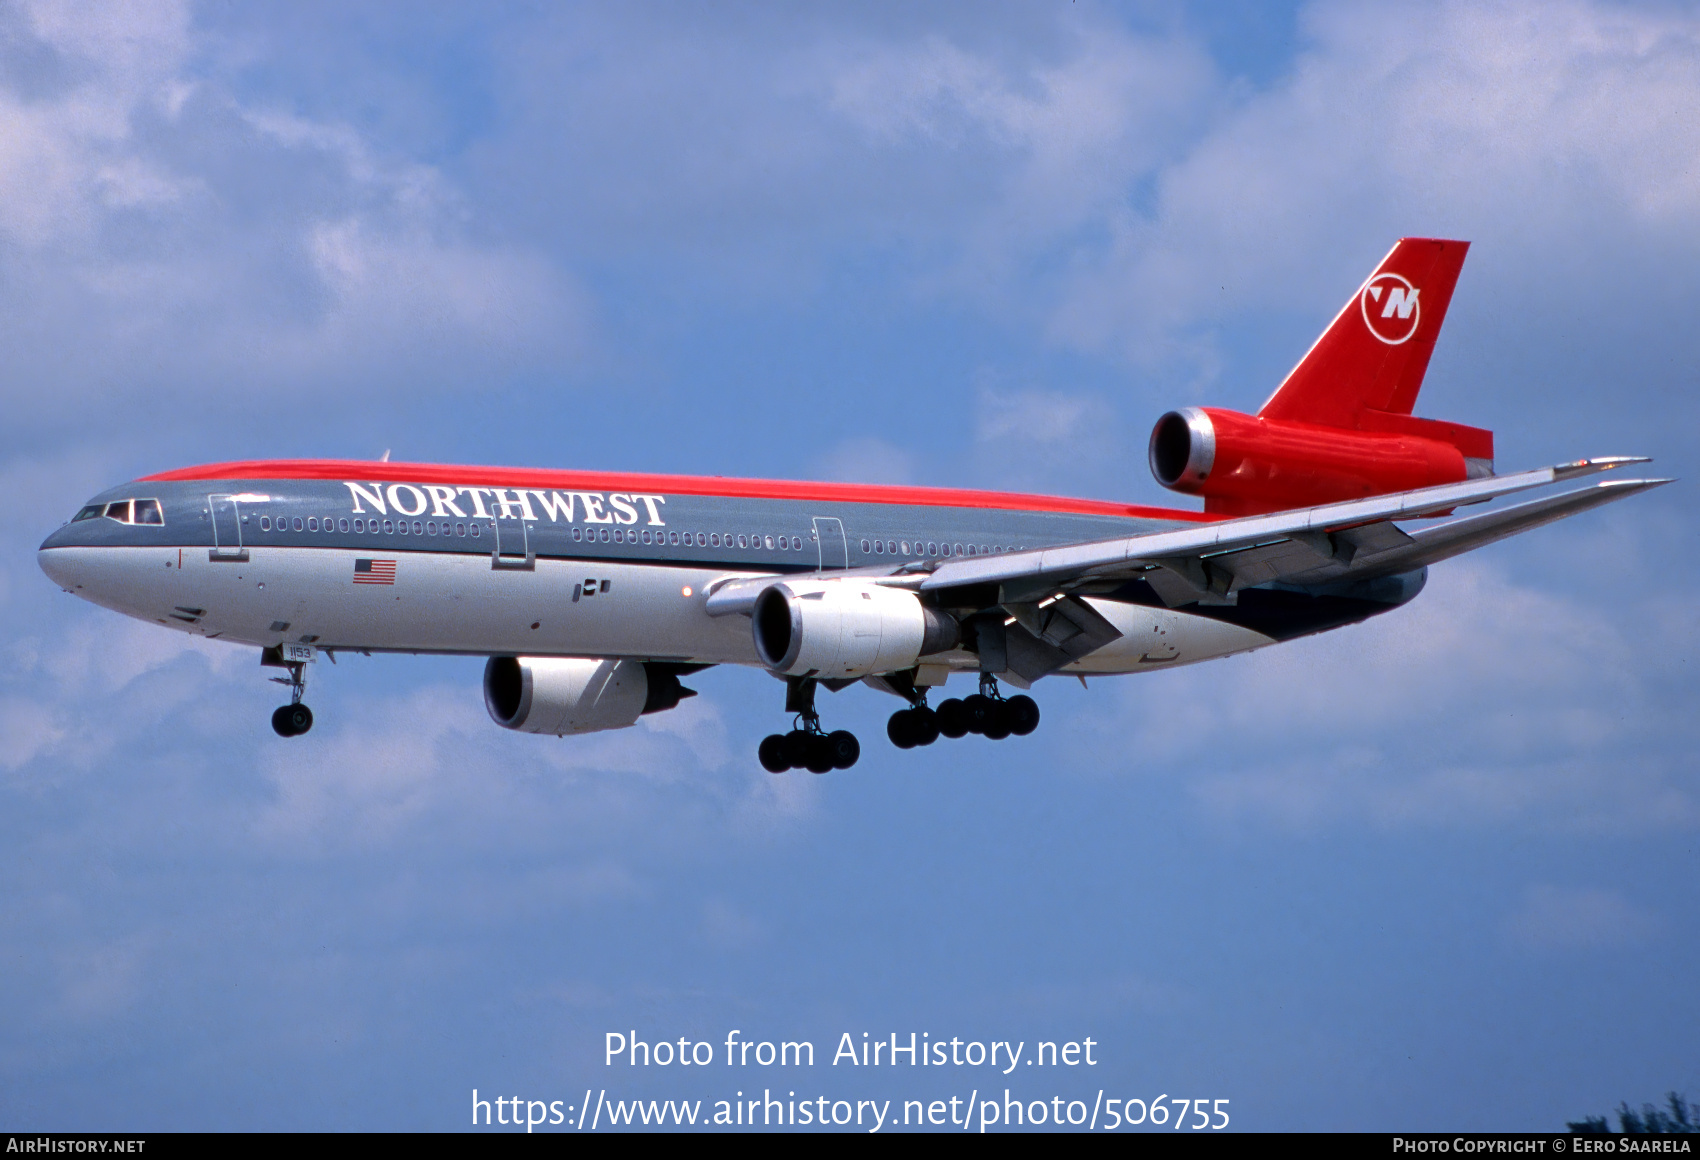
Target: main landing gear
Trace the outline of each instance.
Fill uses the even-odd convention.
[[[793,678],[788,681],[786,709],[796,715],[793,729],[789,733],[768,735],[758,747],[758,757],[763,767],[771,773],[781,773],[794,768],[805,768],[816,774],[824,774],[833,769],[848,769],[856,763],[860,754],[860,744],[852,733],[842,730],[827,733],[823,729],[814,703],[817,681],[809,678]]]
[[[1001,696],[995,678],[988,673],[981,673],[980,692],[963,699],[946,699],[935,711],[926,705],[924,689],[916,688],[913,707],[895,712],[888,721],[888,737],[898,748],[905,749],[933,744],[940,736],[957,739],[974,732],[993,740],[1001,740],[1013,735],[1024,736],[1033,732],[1039,723],[1040,712],[1035,700],[1021,694],[1006,700]]]
[[[291,690],[291,703],[280,707],[272,714],[272,727],[279,736],[290,737],[305,734],[313,725],[313,713],[302,701],[305,689],[305,664],[301,662],[291,662],[286,665],[290,676],[269,678],[274,682],[289,685]]]

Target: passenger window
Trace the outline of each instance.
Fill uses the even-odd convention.
[[[307,520],[307,530],[313,532],[318,532],[318,521],[316,517],[309,517]]]
[[[901,554],[906,556],[910,554],[910,544],[907,540],[900,543]]]
[[[422,534],[422,527],[420,521],[413,521],[413,532],[415,535]]]
[[[429,534],[434,535],[437,533],[437,526],[435,521],[429,521],[426,525],[426,529]]]
[[[107,506],[105,514],[109,518],[122,523],[131,523],[131,504],[129,500],[110,503]]]
[[[394,531],[394,526],[391,520],[387,519],[383,521],[383,530],[385,534],[390,534]]]
[[[475,538],[480,536],[480,524],[474,523],[469,526],[470,535]]]
[[[345,533],[349,531],[349,521],[346,519],[341,519],[338,521],[339,531]]]
[[[742,549],[748,546],[746,537],[740,534],[737,538],[737,546]]]
[[[357,518],[353,522],[354,531],[358,533],[364,532],[365,528],[365,522],[361,519]]]
[[[293,529],[298,532],[304,530],[304,523],[301,517],[293,517],[292,521]]]
[[[464,538],[466,534],[466,526],[460,522],[455,525],[457,536]]]
[[[768,535],[765,539],[765,546],[767,550],[774,550],[775,546],[774,536]]]

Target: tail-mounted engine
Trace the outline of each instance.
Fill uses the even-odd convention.
[[[891,673],[914,666],[920,657],[953,648],[959,639],[959,626],[951,616],[926,606],[914,593],[901,589],[848,581],[785,581],[764,589],[756,600],[752,617],[755,646],[761,661],[777,674],[833,679]]]
[[[497,656],[488,660],[483,683],[486,706],[492,719],[502,727],[530,733],[566,735],[629,727],[642,715],[675,707],[682,698],[696,695],[680,685],[677,673],[664,666],[652,666],[633,660]]]
[[[1492,433],[1463,425],[1366,410],[1360,413],[1358,430],[1247,415],[1218,408],[1188,408],[1164,414],[1154,427],[1149,444],[1149,463],[1158,482],[1172,490],[1204,497],[1206,512],[1230,516],[1258,514],[1462,481],[1492,475]]]
[[[1256,416],[1213,408],[1188,408],[1163,415],[1151,433],[1149,462],[1158,481],[1170,489],[1203,496],[1207,513],[1240,516],[1338,502],[1492,475],[1493,432],[1463,425],[1413,417],[1412,413],[1469,244],[1445,239],[1401,238],[1357,291]]]

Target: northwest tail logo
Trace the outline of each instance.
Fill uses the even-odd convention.
[[[1371,333],[1382,342],[1392,345],[1399,345],[1409,340],[1417,331],[1420,319],[1419,291],[1404,277],[1391,273],[1379,273],[1366,283],[1360,295],[1363,317]]]

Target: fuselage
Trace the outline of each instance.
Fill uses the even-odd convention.
[[[40,565],[61,587],[95,603],[182,632],[262,647],[298,642],[329,650],[628,658],[690,664],[759,664],[746,616],[710,617],[704,603],[718,585],[743,577],[858,571],[873,578],[927,563],[1185,527],[1211,519],[1199,513],[1088,500],[950,489],[343,461],[262,461],[194,467],[153,476],[98,494],[40,547]],[[1363,619],[1408,600],[1422,585],[1419,573],[1348,591],[1309,591],[1272,586],[1241,591],[1233,605],[1168,608],[1143,581],[1123,582],[1085,597],[1116,626],[1122,637],[1066,668],[1079,673],[1129,672],[1206,660]],[[958,649],[927,659],[935,666],[971,670],[981,667],[973,652]]]

